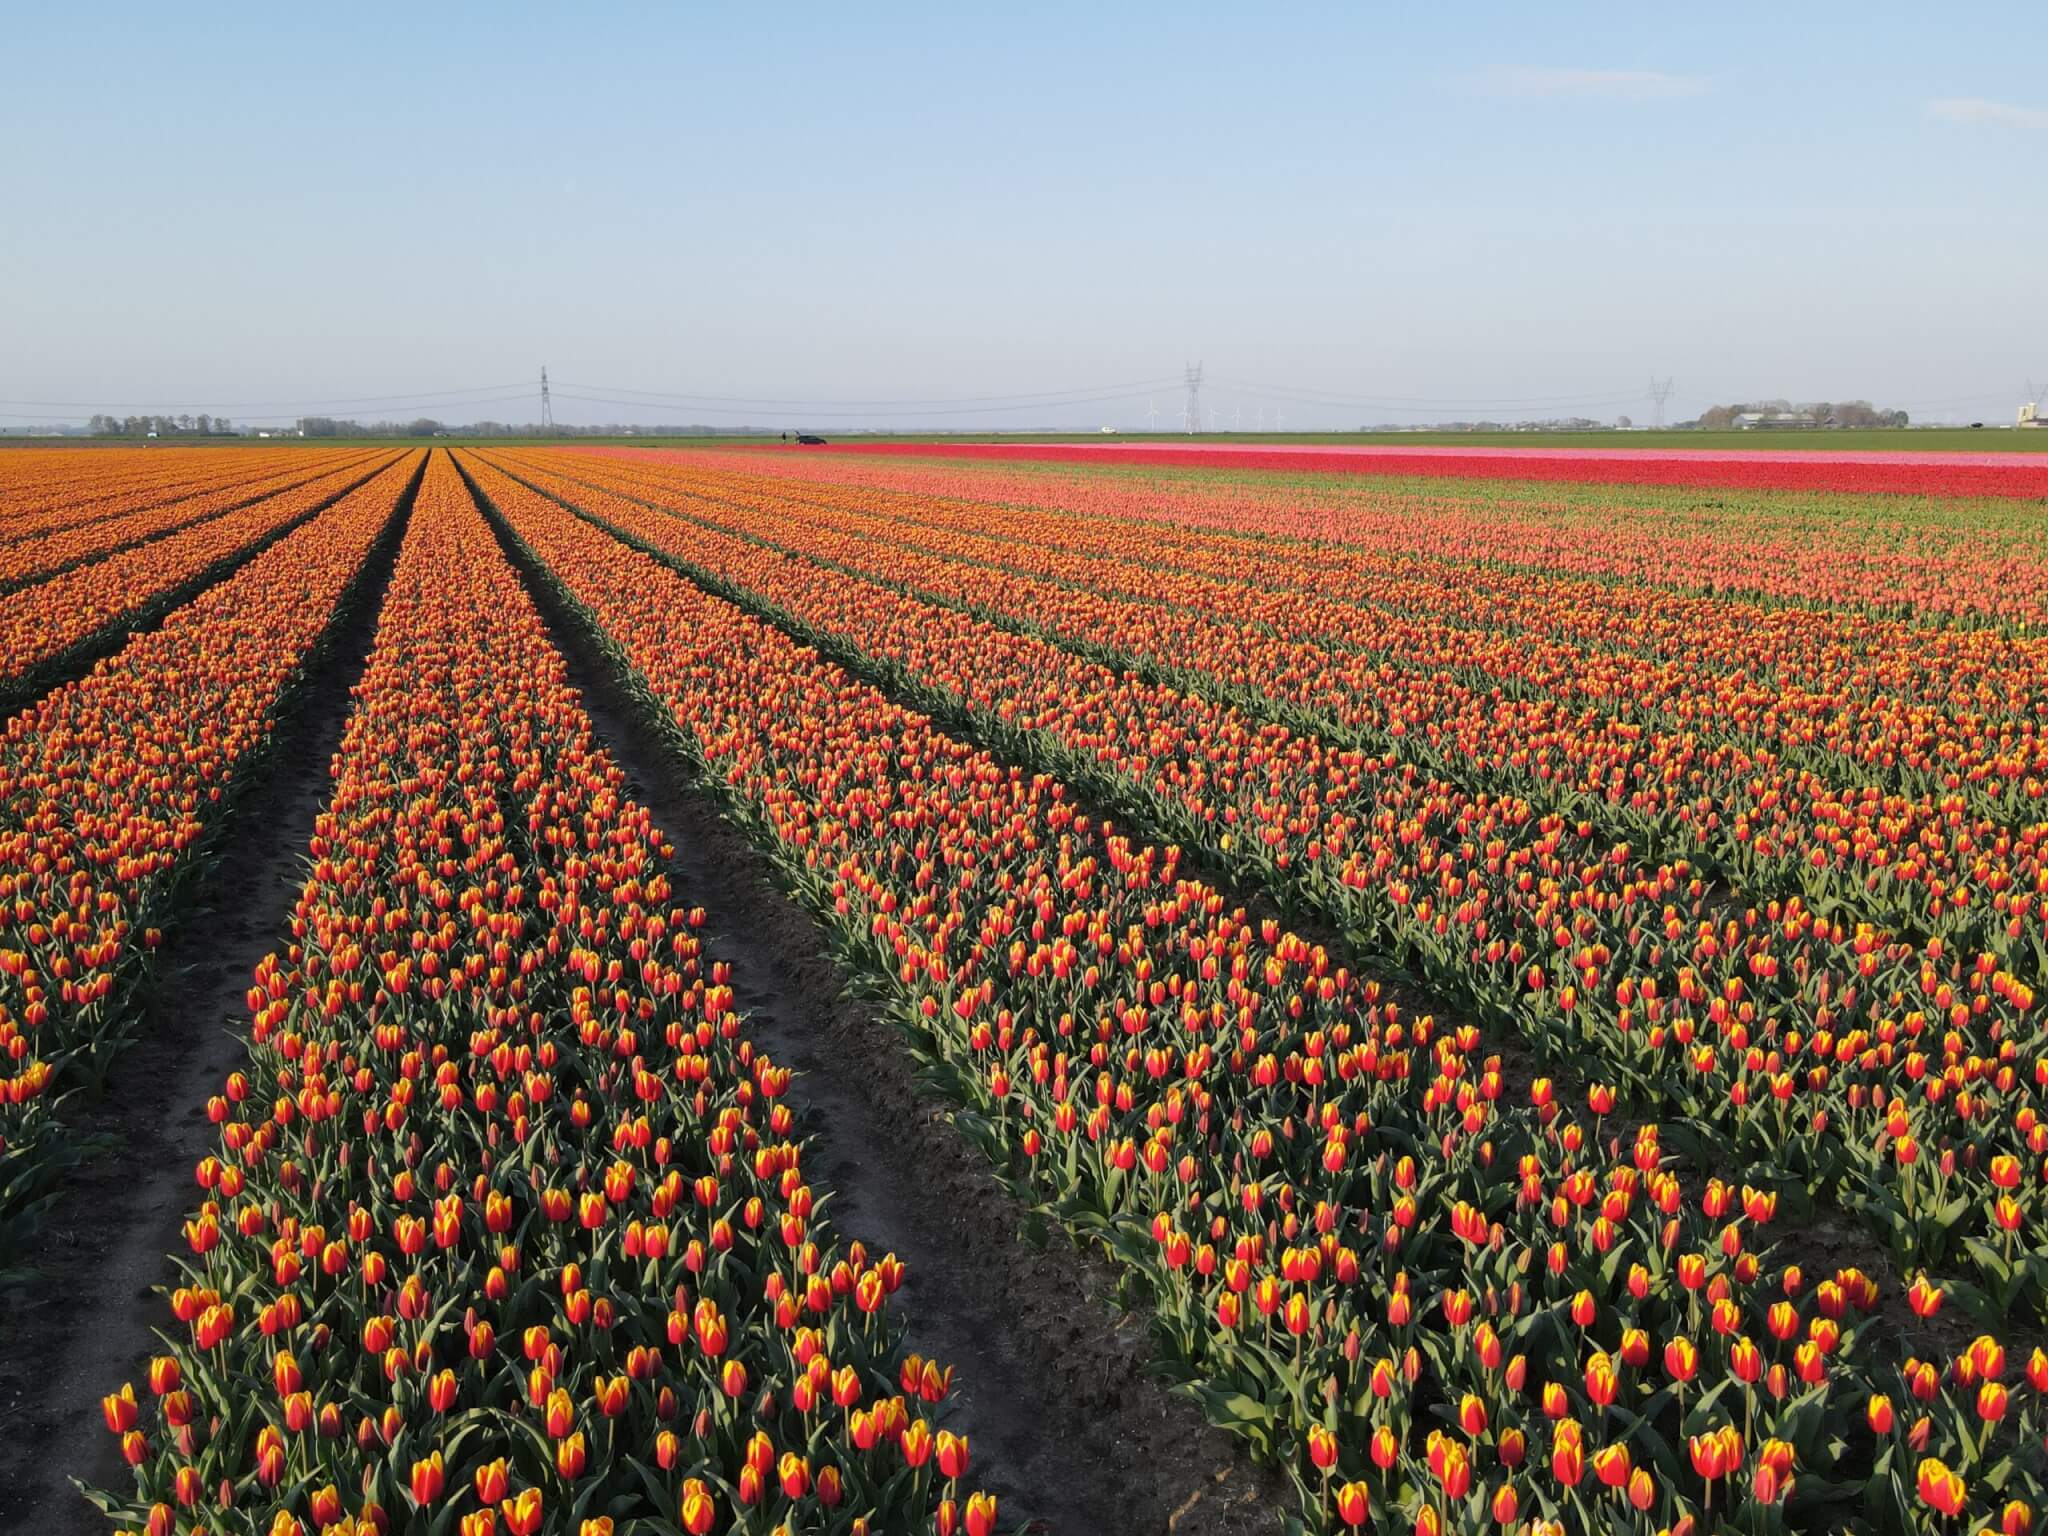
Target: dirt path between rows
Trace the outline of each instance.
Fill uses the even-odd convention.
[[[180,1226],[199,1201],[193,1167],[218,1142],[203,1105],[245,1056],[245,995],[253,970],[285,933],[304,873],[301,859],[331,790],[330,772],[410,507],[410,490],[335,628],[276,727],[271,758],[232,809],[217,861],[163,947],[135,1039],[114,1064],[103,1101],[67,1116],[80,1135],[110,1137],[113,1146],[77,1169],[21,1259],[34,1272],[27,1284],[0,1298],[0,1532],[60,1536],[105,1536],[109,1523],[80,1496],[70,1480],[125,1491],[133,1478],[100,1416],[99,1397],[129,1380],[143,1386],[147,1357],[159,1351],[152,1331],[171,1320],[157,1287],[176,1282],[170,1254],[184,1250]]]
[[[845,980],[817,926],[773,880],[770,864],[656,737],[580,624],[541,583],[529,582],[604,742],[675,845],[678,899],[706,908],[713,954],[733,962],[735,988],[756,1039],[799,1074],[791,1093],[815,1139],[811,1168],[833,1195],[830,1211],[841,1238],[896,1252],[909,1266],[902,1306],[912,1349],[956,1366],[953,1423],[974,1445],[974,1482],[999,1495],[1004,1530],[1024,1516],[1056,1536],[1234,1536],[1275,1531],[1293,1496],[1279,1477],[1252,1464],[1237,1442],[1141,1370],[1151,1353],[1143,1321],[1117,1312],[1112,1271],[1056,1234],[1042,1249],[1026,1239],[1027,1213],[997,1185],[983,1157],[948,1122],[943,1102],[921,1088],[899,1035],[873,1007],[844,997]]]

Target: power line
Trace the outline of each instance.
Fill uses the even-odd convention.
[[[1053,410],[1065,407],[1110,403],[1143,397],[1143,390],[1125,390],[1110,394],[1045,401],[1027,401],[1015,404],[977,404],[943,408],[889,409],[885,408],[831,409],[670,403],[666,408],[705,415],[744,416],[763,414],[810,419],[869,419],[877,417],[944,417],[1033,410]],[[662,402],[626,399],[611,395],[582,393],[565,388],[559,399],[648,409],[661,406]]]
[[[1228,379],[1216,381],[1259,398],[1316,406],[1364,409],[1411,410],[1553,407],[1586,407],[1634,402],[1641,398],[1640,389],[1564,396],[1480,399],[1476,398],[1368,397],[1348,396],[1309,387],[1276,387]]]
[[[215,400],[182,402],[144,401],[60,401],[17,399],[0,400],[0,405],[57,409],[166,411],[283,409],[289,407],[387,406],[395,403],[440,404],[491,403],[443,397],[495,395],[505,391],[531,393],[528,383],[497,386],[482,386],[384,396],[355,396],[324,400],[293,399],[246,402],[223,402]]]
[[[666,409],[702,416],[741,417],[765,413],[843,420],[865,417],[947,417],[1085,407],[1155,396],[1163,387],[1178,386],[1185,390],[1184,430],[1202,431],[1200,385],[1220,383],[1258,401],[1293,403],[1319,410],[1376,410],[1394,412],[1510,410],[1572,411],[1633,404],[1645,398],[1642,388],[1541,396],[1482,398],[1369,396],[1309,386],[1276,386],[1207,377],[1200,363],[1186,366],[1181,375],[1116,384],[1014,393],[899,399],[741,397],[661,391],[597,384],[565,384],[563,399],[650,411]],[[244,421],[276,421],[316,412],[358,417],[376,411],[438,411],[532,399],[531,383],[319,399],[173,403],[0,399],[0,418],[33,421],[61,411],[236,412]],[[1674,391],[1672,378],[1651,378],[1648,394],[1657,424],[1663,425],[1664,406]],[[2004,396],[1983,395],[1939,401],[1909,402],[1902,408],[1924,410],[1992,402]],[[543,366],[541,400],[542,426],[553,426],[552,391]],[[1263,429],[1266,407],[1260,405],[1257,424]],[[1156,427],[1155,404],[1147,414]]]
[[[811,407],[902,408],[989,405],[1006,402],[1033,404],[1067,403],[1060,397],[1097,397],[1118,400],[1177,381],[1169,377],[1123,384],[1057,389],[1026,393],[908,399],[854,399],[819,397],[778,398],[744,397],[643,390],[611,385],[565,382],[565,389],[586,391],[609,400],[645,399],[655,403],[686,405],[704,404],[804,408]]]
[[[669,395],[617,386],[569,384],[560,398],[645,409],[667,408],[711,415],[742,415],[765,409],[829,418],[875,415],[957,415],[1112,403],[1137,397],[1171,379],[1158,379],[1130,384],[1035,392],[1028,394],[946,397],[923,400],[832,401],[823,398],[778,400],[748,397]],[[378,409],[430,410],[469,405],[487,405],[534,398],[531,383],[457,390],[331,399],[202,403],[0,400],[0,406],[30,406],[40,412],[137,410],[154,413],[176,412],[190,407],[235,410],[246,420],[283,420],[320,408],[347,415]],[[543,381],[543,422],[553,422],[551,382]],[[25,414],[18,419],[42,419]]]
[[[273,413],[238,413],[233,419],[234,424],[241,425],[277,422],[294,422],[308,418],[305,411],[286,411]],[[65,418],[54,417],[48,413],[0,412],[0,419],[18,420],[48,423],[53,426],[71,424]],[[372,414],[364,411],[334,413],[338,419],[357,420]],[[168,417],[168,410],[134,413],[150,417]],[[527,386],[520,395],[508,398],[531,398],[531,386]],[[230,419],[224,416],[219,419],[225,424]],[[419,407],[416,409],[429,409],[433,407]]]
[[[1958,406],[2002,403],[2008,400],[2008,393],[2001,392],[1996,394],[1986,394],[1968,397],[1958,397],[1937,401],[1903,402],[1895,408],[1909,410],[1932,410]]]
[[[1575,394],[1529,397],[1366,397],[1374,400],[1428,406],[1450,406],[1480,404],[1567,404],[1581,399],[1606,398],[1609,391],[1589,391]],[[1313,386],[1275,386],[1254,384],[1230,379],[1216,381],[1228,386],[1286,398],[1309,399],[1320,396],[1341,404],[1355,403],[1360,398],[1347,392],[1328,390]]]

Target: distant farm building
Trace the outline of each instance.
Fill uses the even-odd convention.
[[[1741,430],[1807,429],[1836,424],[1832,415],[1824,420],[1809,412],[1752,412],[1738,413],[1733,424]]]

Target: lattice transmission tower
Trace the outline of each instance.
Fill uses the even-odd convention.
[[[1653,376],[1650,381],[1648,393],[1652,403],[1654,428],[1661,429],[1665,426],[1665,405],[1673,390],[1673,378],[1667,377],[1660,381]]]

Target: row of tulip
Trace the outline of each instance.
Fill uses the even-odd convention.
[[[152,505],[228,485],[279,466],[319,468],[361,451],[289,448],[258,458],[242,446],[193,449],[173,456],[146,449],[100,448],[81,450],[44,449],[0,456],[0,544],[130,513]]]
[[[834,1239],[785,1095],[790,1075],[749,1040],[728,973],[668,885],[668,845],[601,747],[539,618],[445,455],[429,464],[351,715],[288,943],[260,965],[251,988],[249,1062],[210,1104],[220,1150],[202,1160],[165,1354],[104,1404],[137,1483],[96,1498],[123,1531],[321,1536],[874,1532],[990,1536],[998,1510],[971,1482],[969,1441],[940,1426],[951,1370],[905,1353],[890,1301],[904,1267]]]
[[[2026,502],[1607,486],[1233,473],[1195,468],[929,459],[692,450],[692,463],[800,483],[857,486],[990,506],[1021,506],[1140,523],[1166,534],[1185,529],[1246,536],[1294,547],[1343,547],[1467,568],[1579,576],[1685,593],[1742,594],[1800,605],[1819,601],[1888,612],[1990,618],[2037,627],[2048,621],[2048,597],[2033,578],[2047,552],[2040,521]],[[641,447],[590,451],[645,463],[674,462],[675,454]]]
[[[869,441],[839,446],[840,453],[1075,463],[1092,467],[1125,465],[1307,475],[1363,475],[1478,481],[1564,482],[1572,485],[1709,488],[1882,496],[2038,500],[2048,496],[2048,464],[2036,453],[1693,453],[1628,449],[1556,452],[1496,449],[1462,453],[1400,448],[1226,445],[1213,447],[1175,442],[1109,446],[1094,442],[1078,444],[897,443]]]
[[[1751,1530],[1830,1519],[1844,1529],[1923,1530],[1946,1513],[2030,1521],[2003,1508],[2048,1488],[2039,1436],[2048,1356],[2023,1388],[1992,1338],[1938,1363],[1885,1363],[1876,1282],[1852,1268],[1812,1277],[1770,1250],[1777,1196],[1687,1176],[1654,1125],[1621,1134],[1599,1096],[1575,1112],[1541,1079],[1518,1101],[1474,1029],[1416,1017],[1278,922],[1255,919],[1182,869],[1179,848],[1144,844],[1079,805],[1061,780],[1005,764],[477,457],[463,465],[544,579],[593,626],[668,737],[769,853],[850,966],[880,988],[913,1045],[963,1105],[957,1120],[1028,1200],[1107,1251],[1150,1291],[1163,1358],[1212,1414],[1293,1472],[1302,1523],[1315,1530],[1691,1529],[1724,1516]],[[1919,1316],[1938,1314],[1947,1298],[1925,1281],[1912,1291]]]
[[[2034,716],[2048,693],[2048,642],[1984,631],[1935,631],[1853,614],[1724,604],[1515,578],[1453,584],[1436,570],[1364,571],[1353,560],[1264,556],[1239,540],[1178,549],[1154,531],[1105,524],[1049,526],[1033,512],[979,510],[973,528],[957,512],[904,497],[791,496],[773,481],[653,466],[603,476],[558,453],[541,461],[584,481],[784,536],[793,523],[831,541],[833,558],[893,562],[900,545],[936,573],[917,582],[1004,611],[1044,615],[1052,627],[1238,688],[1256,706],[1374,753],[1396,752],[1472,784],[1550,804],[1583,806],[1621,839],[1721,871],[1746,889],[1800,890],[1811,900],[1885,904],[1938,921],[1958,890],[2033,880],[2048,831],[2048,732]]]
[[[1290,733],[1210,696],[1154,682],[905,589],[573,485],[581,505],[666,557],[683,559],[810,638],[834,644],[918,701],[1131,809],[1141,823],[1313,908],[1364,941],[1409,956],[1438,991],[1528,1032],[1556,1063],[1584,1062],[1647,1109],[1677,1113],[1691,1133],[1732,1147],[1761,1174],[1820,1200],[1845,1198],[1908,1263],[1960,1265],[1998,1306],[2048,1299],[2048,1264],[2033,1259],[2048,1161],[2043,1074],[2035,1072],[2032,986],[1994,952],[1926,945],[1822,916],[1795,900],[1738,910],[1683,864],[1646,869],[1578,824]]]
[[[371,455],[359,452],[338,463],[328,454],[310,462],[296,456],[282,460],[243,459],[236,473],[215,485],[144,491],[136,499],[144,503],[134,510],[74,523],[0,544],[0,593],[69,568],[163,536],[296,487],[350,463],[365,463]]]
[[[52,518],[56,527],[71,512],[92,516],[95,503],[143,488],[221,473],[224,457],[216,451],[167,466],[162,455],[118,450],[47,447],[35,453],[10,453],[0,460],[0,539],[9,538],[17,521]]]
[[[410,454],[381,473],[73,683],[8,721],[0,736],[0,1248],[46,1197],[63,1143],[56,1102],[70,1089],[100,1073],[131,1027],[135,986],[208,836],[228,810],[237,783],[266,750],[274,721],[416,475],[421,459]]]
[[[0,701],[25,702],[71,660],[189,593],[211,583],[255,550],[287,533],[393,464],[396,457],[385,453],[368,462],[354,463],[245,507],[165,537],[74,568],[10,594],[0,608]]]
[[[1956,694],[1973,707],[1987,707],[1955,678],[1998,677],[2019,665],[2039,674],[2039,651],[2020,648],[1973,649],[2016,637],[2008,626],[1901,620],[1851,603],[1825,601],[1811,586],[1793,593],[1801,602],[1744,598],[1718,587],[1706,594],[1674,589],[1667,581],[1591,578],[1569,561],[1534,563],[1449,558],[1424,537],[1377,542],[1319,541],[1048,506],[1041,499],[1003,506],[981,498],[786,478],[797,465],[756,455],[622,457],[583,449],[546,457],[588,471],[607,466],[679,485],[740,481],[881,513],[914,525],[927,523],[1229,579],[1408,612],[1486,635],[1503,629],[1589,643],[1598,651],[1641,652],[1664,662],[1754,673],[1825,690]],[[1716,537],[1728,544],[1756,537],[1755,510],[1745,508],[1739,519],[1716,526]],[[1873,651],[1888,657],[1887,674],[1877,679],[1853,669],[1858,658]],[[1575,535],[1589,545],[1606,532],[1605,520],[1589,520]],[[1718,642],[1744,634],[1761,642],[1752,655]],[[1694,657],[1685,647],[1686,638],[1705,642],[1706,656]],[[1637,681],[1666,693],[1667,681],[1651,674]],[[1910,557],[1887,544],[1892,560]]]
[[[1805,908],[1840,923],[1933,934],[1950,950],[1993,955],[1999,967],[2024,974],[2047,954],[2048,910],[2039,893],[2048,880],[2041,856],[2048,820],[2009,836],[2000,825],[1966,821],[1951,796],[1910,807],[1897,796],[1825,794],[1793,812],[1787,784],[1740,763],[1740,785],[1689,783],[1687,804],[1708,813],[1671,834],[1550,783],[1549,765],[1530,766],[1545,744],[1525,733],[1529,715],[1498,708],[1483,740],[1474,714],[1461,729],[1408,734],[1361,730],[1332,679],[1331,653],[1244,624],[1220,611],[1187,614],[1136,596],[1111,596],[898,542],[884,521],[805,509],[731,485],[717,498],[629,486],[701,526],[724,529],[935,599],[1092,657],[1119,672],[1148,667],[1179,695],[1194,691],[1234,708],[1248,729],[1277,724],[1276,751],[1296,736],[1329,753],[1366,753],[1380,776],[1415,773],[1471,791],[1481,804],[1505,803],[1579,824],[1577,840],[1587,860],[1608,858],[1625,846],[1638,873],[1677,863],[1735,895],[1723,905],[1796,897]],[[1552,750],[1574,760],[1599,756],[1592,732],[1552,731]],[[1676,734],[1648,739],[1675,764],[1695,749],[1692,737]],[[570,497],[589,493],[597,481],[540,481]],[[1814,845],[1823,838],[1843,852],[1824,863]],[[1349,785],[1316,785],[1325,804]],[[1308,838],[1327,834],[1311,820]]]

